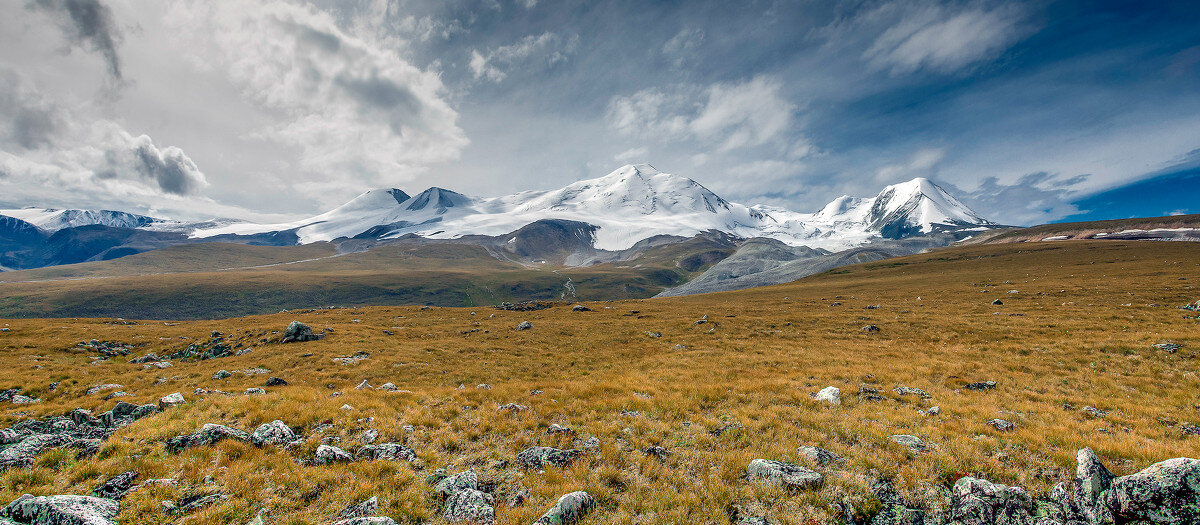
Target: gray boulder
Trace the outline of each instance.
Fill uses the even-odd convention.
[[[291,442],[296,439],[296,435],[289,426],[279,420],[263,424],[256,428],[251,435],[251,442],[257,446],[272,445],[283,445]]]
[[[815,464],[821,466],[841,459],[841,456],[825,449],[813,446],[803,445],[797,448],[796,453],[800,456],[808,459]]]
[[[1105,502],[1118,523],[1134,523],[1182,525],[1200,523],[1200,460],[1185,458],[1176,458],[1157,463],[1139,472],[1114,479],[1105,498]]]
[[[92,496],[108,499],[119,500],[132,490],[133,486],[133,481],[138,475],[138,471],[125,471],[111,478],[99,487],[93,490]]]
[[[491,525],[495,523],[495,511],[493,505],[493,496],[475,489],[468,488],[459,491],[447,498],[443,514],[444,519],[449,523],[453,524],[464,523],[486,525]]]
[[[371,514],[374,514],[378,509],[378,499],[374,496],[364,501],[350,506],[342,510],[337,517],[340,519],[366,517]]]
[[[312,341],[321,339],[321,335],[314,334],[313,330],[307,325],[298,321],[292,321],[285,330],[281,341],[285,343],[292,342],[299,342]]]
[[[956,481],[953,488],[949,521],[949,525],[1033,525],[1033,501],[1023,489],[1003,485],[972,477],[964,477]]]
[[[73,495],[39,496],[23,495],[0,511],[0,518],[6,518],[17,523],[33,525],[112,525],[112,519],[119,513],[119,504],[116,500],[85,496]]]
[[[589,513],[595,506],[595,499],[585,491],[577,491],[565,495],[559,498],[555,505],[537,520],[533,525],[562,525],[577,522]]]
[[[398,443],[384,443],[380,444],[370,444],[359,447],[355,452],[356,459],[379,460],[403,460],[411,462],[417,460],[417,456],[413,450]]]
[[[932,397],[927,392],[921,389],[911,387],[903,386],[899,386],[892,391],[899,395],[915,395],[925,399]]]
[[[318,446],[313,460],[313,464],[318,465],[328,465],[338,463],[349,462],[353,461],[353,457],[348,452],[338,447],[324,444]]]
[[[823,482],[823,475],[804,467],[772,460],[760,459],[753,459],[746,469],[747,478],[751,480],[763,480],[780,483],[789,490],[799,490],[819,487]]]
[[[433,489],[436,495],[442,499],[447,499],[457,493],[466,490],[477,490],[480,488],[477,474],[472,469],[442,478],[435,483]]]
[[[841,405],[840,391],[837,387],[829,386],[815,393],[810,394],[815,400],[828,403],[832,405]]]
[[[391,517],[376,517],[364,517],[345,519],[336,521],[331,525],[398,525]]]
[[[897,435],[889,436],[889,440],[907,447],[912,451],[918,453],[926,451],[926,445],[919,437],[911,435]]]
[[[535,446],[526,449],[517,455],[517,461],[523,468],[532,470],[541,469],[548,465],[563,467],[567,466],[578,457],[582,455],[582,451],[574,449],[563,450],[550,447],[546,447]]]
[[[173,453],[196,446],[211,445],[227,439],[245,442],[250,442],[251,438],[248,433],[222,425],[209,423],[204,425],[201,429],[192,433],[169,438],[166,443],[166,450]]]

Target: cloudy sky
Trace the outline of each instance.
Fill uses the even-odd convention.
[[[433,184],[480,197],[555,187],[641,161],[695,179],[728,199],[811,211],[840,194],[873,195],[884,185],[920,176],[935,178],[991,219],[1018,225],[1068,218],[1200,212],[1200,7],[1184,2],[1115,2],[781,1],[392,0],[354,2],[261,0],[16,0],[0,4],[0,205],[117,208],[172,217],[227,216],[268,220],[314,215],[373,187],[399,187],[413,194]]]

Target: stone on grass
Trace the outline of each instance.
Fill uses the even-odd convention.
[[[370,444],[359,447],[355,452],[356,459],[381,460],[403,460],[411,462],[417,460],[417,456],[412,449],[398,443],[384,443],[380,444]]]
[[[818,401],[826,402],[832,405],[841,405],[840,390],[836,387],[830,386],[810,395]]]
[[[544,468],[549,465],[552,466],[564,467],[568,465],[583,453],[579,450],[571,449],[565,450],[549,447],[534,446],[526,449],[517,455],[516,460],[524,469],[535,470]]]
[[[803,445],[798,447],[796,451],[797,455],[807,458],[816,465],[822,466],[841,459],[841,456],[825,449],[813,446]]]
[[[110,525],[119,511],[119,503],[115,500],[89,496],[71,495],[40,496],[36,497],[26,494],[13,501],[0,512],[0,519],[7,519],[13,522],[34,525]]]
[[[167,440],[166,445],[168,452],[178,452],[184,449],[198,446],[211,445],[224,440],[233,440],[247,442],[251,440],[249,433],[222,425],[209,423],[204,425],[201,429],[189,434],[172,437]]]
[[[746,470],[747,478],[751,480],[763,480],[780,483],[784,488],[791,490],[799,490],[819,487],[823,482],[823,476],[813,470],[800,466],[773,460],[759,459],[754,459],[749,464]]]
[[[454,524],[467,524],[490,525],[495,524],[495,512],[493,506],[493,497],[476,489],[467,488],[459,491],[448,497],[446,501],[443,516],[447,523]]]
[[[925,443],[918,436],[898,434],[889,436],[889,440],[907,447],[914,452],[923,452],[927,449]]]
[[[275,420],[268,423],[264,423],[255,429],[251,436],[252,443],[258,446],[271,445],[284,445],[296,439],[296,435],[289,426],[279,420]]]
[[[893,392],[899,395],[915,395],[920,397],[924,399],[927,399],[931,397],[927,392],[921,389],[911,387],[901,386],[894,389]]]
[[[533,328],[533,324],[527,321],[523,321],[516,326],[515,330],[520,331],[528,330]]]
[[[366,517],[352,518],[335,521],[332,525],[398,525],[392,518],[384,516],[375,516],[373,517]]]
[[[585,491],[577,491],[565,495],[559,498],[555,505],[537,520],[533,525],[562,525],[577,522],[589,513],[595,506],[595,499]]]
[[[433,489],[435,494],[442,499],[446,499],[464,490],[476,490],[480,489],[478,477],[474,470],[470,469],[453,475],[443,477],[437,479],[438,474],[436,473],[430,478],[436,480]]]
[[[282,337],[281,342],[285,343],[294,342],[302,342],[318,340],[323,337],[318,334],[314,334],[313,330],[307,325],[298,321],[292,321],[285,330]]]
[[[366,517],[375,513],[378,509],[378,501],[376,497],[372,496],[371,498],[356,504],[349,506],[341,511],[336,517],[340,519]]]
[[[349,462],[353,461],[353,457],[348,452],[338,447],[324,444],[319,445],[315,453],[313,463],[317,465],[329,465],[337,463]]]
[[[990,381],[983,381],[970,383],[964,386],[965,389],[970,390],[980,391],[985,390],[991,390],[997,387],[997,382],[989,380]]]
[[[163,409],[180,405],[185,403],[185,398],[181,393],[178,392],[170,394],[159,399],[158,404],[158,408]]]
[[[1012,422],[1002,419],[993,419],[987,422],[987,424],[993,427],[997,430],[1003,432],[1012,430],[1015,426]]]

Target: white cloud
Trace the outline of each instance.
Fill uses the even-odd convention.
[[[0,69],[0,118],[8,124],[7,129],[0,129],[0,172],[13,185],[10,193],[35,188],[39,191],[73,191],[114,195],[135,194],[150,196],[177,195],[194,195],[209,184],[195,162],[176,146],[156,146],[148,135],[132,135],[115,121],[89,116],[86,106],[70,107],[49,99],[27,78],[12,70]]]
[[[1024,24],[1025,14],[1017,4],[1007,3],[988,6],[978,3],[959,8],[955,8],[934,4],[920,5],[904,2],[885,5],[874,12],[866,14],[866,18],[895,18],[891,26],[880,34],[863,54],[873,68],[888,70],[894,75],[910,73],[923,69],[943,73],[950,73],[997,55],[1027,34],[1029,28]]]
[[[242,0],[212,3],[196,1],[175,5],[168,18],[196,67],[222,71],[241,88],[245,98],[275,115],[274,121],[251,134],[253,138],[277,142],[295,148],[299,171],[291,175],[292,181],[339,180],[380,185],[410,180],[433,164],[456,160],[468,140],[457,124],[457,114],[443,98],[444,88],[437,73],[419,69],[373,39],[351,35],[342,30],[329,14],[310,7],[272,0]]]
[[[693,86],[675,86],[663,89],[650,88],[630,95],[615,97],[610,103],[607,118],[609,126],[626,135],[638,138],[665,141],[697,139],[722,151],[726,151],[787,141],[792,130],[798,108],[781,94],[781,81],[766,77],[758,77],[742,83],[717,83],[704,88]]]
[[[696,50],[705,41],[705,31],[701,29],[685,27],[678,33],[666,42],[662,48],[662,53],[670,58],[675,68],[681,68],[686,61],[688,56]]]
[[[883,166],[876,171],[876,181],[883,184],[890,184],[910,180],[917,177],[935,178],[939,167],[946,155],[946,150],[942,148],[925,148],[915,152],[904,162]]]
[[[645,147],[635,147],[617,154],[613,157],[615,161],[627,163],[645,161],[648,154],[648,149]]]
[[[472,49],[469,67],[475,79],[484,79],[498,83],[506,78],[508,69],[536,57],[542,59],[547,67],[566,61],[575,50],[578,44],[578,36],[564,38],[552,32],[546,32],[539,35],[530,35],[513,44],[490,49],[485,54]]]

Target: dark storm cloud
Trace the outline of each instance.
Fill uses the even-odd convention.
[[[364,114],[373,115],[384,114],[393,132],[400,134],[403,127],[421,125],[420,113],[422,104],[418,97],[408,88],[389,79],[372,74],[364,78],[355,78],[344,75],[335,78],[335,84],[341,87],[345,93],[357,102]]]
[[[121,34],[115,24],[111,9],[98,0],[33,0],[28,6],[33,9],[44,11],[56,19],[72,46],[81,47],[100,54],[105,60],[108,72],[116,82],[122,81],[121,63],[116,48],[121,38]]]
[[[5,69],[0,71],[0,116],[8,123],[7,132],[0,136],[0,141],[16,145],[22,149],[33,149],[51,144],[55,134],[63,124],[61,115],[53,106],[40,98],[31,90],[23,87],[23,81],[16,72]]]

